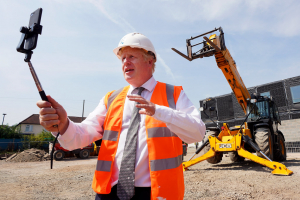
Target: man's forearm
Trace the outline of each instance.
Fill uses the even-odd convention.
[[[61,145],[65,148],[69,150],[73,150],[78,148],[82,148],[92,143],[93,142],[102,138],[102,134],[100,133],[104,132],[101,130],[98,132],[95,127],[92,127],[86,124],[77,123],[73,123],[71,120],[67,129],[64,134],[58,137],[58,139]]]
[[[162,106],[156,106],[156,112],[154,116],[153,117],[165,123],[166,123],[167,127],[184,141],[188,143],[192,143],[197,142],[202,140],[205,134],[206,127],[202,120],[201,121],[200,116],[198,112],[194,106],[186,109],[189,112],[186,112],[174,110],[170,108]]]

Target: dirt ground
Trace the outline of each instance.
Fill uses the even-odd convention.
[[[262,199],[283,200],[292,199],[300,199],[300,153],[290,153],[286,162],[282,162],[295,173],[290,176],[277,176],[271,174],[271,169],[262,166],[251,161],[247,160],[242,163],[232,163],[229,158],[224,156],[222,162],[216,165],[211,165],[205,161],[191,167],[189,171],[184,172],[185,180],[185,199],[229,199],[233,200]],[[91,188],[91,185],[97,157],[92,157],[85,160],[73,158],[69,158],[62,161],[54,161],[54,169],[50,170],[50,161],[32,162],[6,162],[0,159],[0,199],[33,199],[76,199],[81,200],[90,199],[94,199],[95,194]],[[185,158],[185,160],[189,158],[195,150],[194,148],[188,148],[188,154]]]

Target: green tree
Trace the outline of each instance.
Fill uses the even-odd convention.
[[[55,137],[51,134],[52,133],[45,130],[42,131],[42,132],[36,135],[32,134],[33,135],[24,135],[23,138],[23,147],[31,148],[44,149],[48,148],[48,145],[49,141],[54,141]]]
[[[9,139],[13,139],[13,138],[17,139],[22,138],[22,134],[20,134],[20,127],[18,125],[10,126],[6,125],[2,125],[1,127],[0,125],[0,138]]]

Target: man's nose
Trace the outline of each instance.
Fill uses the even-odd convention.
[[[122,64],[126,64],[130,62],[128,58],[124,58],[122,62],[124,63]]]

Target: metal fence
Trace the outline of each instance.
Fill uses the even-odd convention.
[[[20,139],[0,139],[0,151],[16,151],[20,149],[21,150],[25,149],[36,148],[37,146],[41,149],[48,149],[49,147],[49,141],[28,141]]]
[[[287,142],[285,143],[286,147],[288,153],[300,153],[300,142]]]

